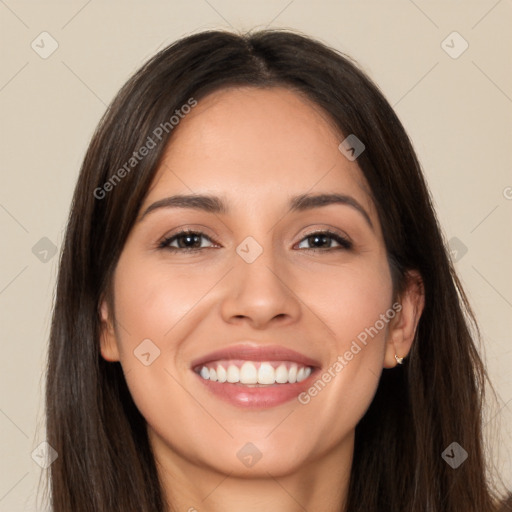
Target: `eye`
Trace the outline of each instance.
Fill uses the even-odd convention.
[[[337,233],[327,230],[310,233],[299,242],[299,248],[300,249],[325,252],[332,250],[339,250],[343,249],[348,250],[352,249],[353,245],[351,241]],[[165,249],[175,252],[180,251],[190,252],[197,251],[210,247],[202,245],[202,239],[207,240],[214,244],[210,237],[199,231],[187,230],[183,230],[173,235],[165,238],[158,244],[158,248]],[[304,241],[315,247],[300,247]],[[332,247],[333,240],[338,246]]]
[[[323,231],[319,231],[308,234],[299,244],[299,249],[304,240],[307,243],[315,245],[315,247],[301,247],[307,250],[317,251],[321,251],[325,252],[331,250],[339,250],[344,249],[348,250],[352,249],[353,245],[351,241],[337,233],[327,230]],[[323,247],[326,243],[330,245],[333,240],[338,244],[338,247]]]
[[[159,244],[158,247],[162,249],[165,248],[172,251],[177,251],[181,250],[188,251],[197,251],[206,248],[208,248],[201,245],[201,239],[212,241],[208,236],[201,232],[189,230],[183,230],[169,237],[164,238]]]

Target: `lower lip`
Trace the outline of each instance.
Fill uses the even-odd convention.
[[[212,381],[204,379],[196,373],[197,376],[212,394],[229,403],[238,407],[245,408],[264,409],[274,407],[285,403],[297,398],[299,394],[303,392],[310,386],[311,380],[316,374],[317,370],[315,368],[310,376],[299,383],[280,384],[257,387],[251,387],[238,383],[221,383],[217,381]]]

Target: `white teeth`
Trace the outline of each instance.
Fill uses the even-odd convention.
[[[199,373],[202,378],[206,380],[217,381],[221,383],[240,383],[246,385],[269,385],[301,382],[310,376],[312,371],[311,367],[298,366],[294,363],[286,365],[282,363],[275,369],[270,362],[265,362],[257,363],[245,361],[240,368],[234,364],[230,364],[226,370],[225,366],[221,364],[217,364],[216,368],[211,368],[204,366],[200,369]]]
[[[227,382],[232,383],[236,383],[240,381],[240,371],[238,367],[234,365],[230,365],[227,370]]]
[[[268,363],[262,363],[258,371],[258,384],[266,384],[270,385],[275,383],[275,371],[273,367]]]
[[[240,383],[245,384],[254,384],[258,383],[258,371],[253,363],[249,362],[245,362],[240,369]]]
[[[227,381],[227,373],[223,366],[222,365],[218,365],[217,368],[217,375],[218,381],[222,383]]]
[[[306,368],[302,368],[298,371],[296,379],[297,382],[300,382],[304,380],[310,376],[311,372],[311,368],[309,367],[304,367]]]
[[[277,383],[287,383],[288,381],[288,371],[285,365],[281,364],[276,370],[276,379],[275,379]]]
[[[296,364],[295,364],[290,367],[290,368],[288,376],[288,380],[290,383],[294,383],[296,382],[297,372],[298,369]]]

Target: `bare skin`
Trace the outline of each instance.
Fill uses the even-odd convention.
[[[422,287],[412,280],[402,297],[393,297],[392,282],[379,220],[357,160],[351,163],[337,148],[343,138],[317,107],[285,88],[258,89],[246,87],[219,91],[201,100],[178,126],[122,253],[114,275],[115,323],[106,300],[100,305],[104,322],[100,350],[105,360],[121,362],[131,394],[144,417],[167,498],[178,511],[219,512],[277,510],[284,512],[314,511],[337,512],[344,510],[353,452],[355,427],[372,401],[382,370],[396,365],[395,355],[407,356],[424,303]],[[191,367],[191,361],[210,352],[247,341],[259,346],[282,345],[321,362],[319,377],[348,351],[361,332],[374,325],[398,301],[402,307],[322,389],[305,404],[294,399],[274,407],[256,410],[239,408],[212,395]],[[227,213],[214,213],[192,208],[156,208],[143,216],[150,204],[176,194],[206,194],[218,196],[227,204]],[[358,209],[346,204],[332,204],[303,211],[291,211],[287,203],[292,195],[337,193],[353,197],[366,212],[372,225]],[[157,245],[183,228],[204,233],[197,241],[200,251],[187,249],[183,239],[168,242],[175,252]],[[147,338],[161,351],[158,357],[146,367],[133,352]],[[248,264],[236,250],[247,237],[252,237],[264,252]],[[352,242],[350,250],[329,237],[313,246],[309,234],[331,230]],[[248,443],[255,445],[262,458],[249,468],[236,454]]]

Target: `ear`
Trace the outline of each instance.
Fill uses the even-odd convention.
[[[406,287],[400,299],[401,308],[390,323],[386,343],[384,362],[384,368],[391,368],[397,365],[395,354],[399,357],[406,357],[410,351],[415,335],[418,323],[424,308],[425,299],[423,281],[418,271],[408,271],[406,278],[407,282]]]
[[[106,299],[102,299],[100,307],[101,328],[100,337],[100,349],[102,356],[106,361],[115,362],[120,360],[119,352],[116,340],[115,330],[113,324],[113,315],[111,314],[109,306]]]

